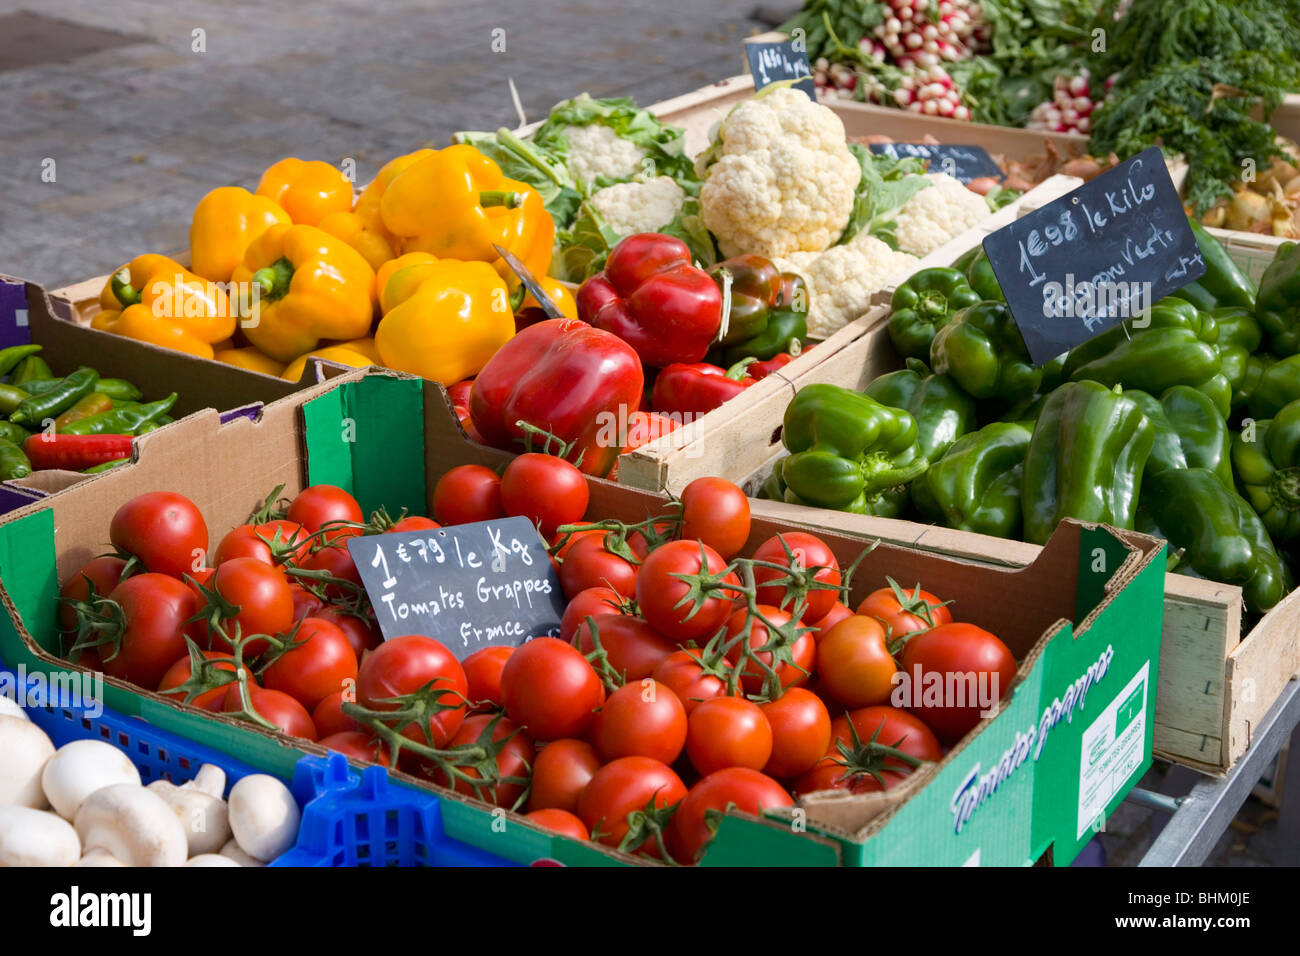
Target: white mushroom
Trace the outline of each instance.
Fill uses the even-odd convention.
[[[66,867],[75,865],[82,853],[78,835],[71,825],[56,814],[23,806],[0,806],[0,867],[58,866]]]
[[[300,811],[289,789],[279,780],[266,774],[253,774],[236,781],[231,791],[229,802],[229,818],[231,829],[240,848],[257,860],[269,862],[295,845],[300,819]]]
[[[188,857],[186,834],[180,822],[160,796],[139,785],[118,782],[97,790],[83,801],[75,819],[76,830],[86,851],[102,849],[129,866],[182,866]]]
[[[0,715],[0,805],[14,805],[41,810],[49,805],[41,785],[42,770],[56,750],[48,737],[42,730],[26,718]]]
[[[24,709],[12,699],[0,693],[0,716],[9,716],[18,718],[25,721],[29,719]]]
[[[211,853],[197,855],[189,859],[184,865],[188,867],[241,867],[240,863],[229,857],[218,853]]]
[[[75,866],[79,867],[125,867],[124,863],[102,849],[94,849],[83,856]]]
[[[243,867],[264,867],[265,863],[250,856],[241,849],[236,841],[232,838],[219,850],[219,855],[227,857]]]
[[[147,789],[156,793],[166,801],[181,823],[187,838],[189,856],[215,854],[231,837],[227,806],[221,798],[225,783],[225,772],[214,765],[203,765],[194,779],[180,786],[161,780],[149,784]]]
[[[83,801],[95,791],[113,784],[126,783],[138,787],[142,784],[139,772],[128,756],[109,743],[94,739],[84,739],[70,742],[61,747],[45,766],[42,778],[44,792],[54,810],[67,820],[74,820]]]

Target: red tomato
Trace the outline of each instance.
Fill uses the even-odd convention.
[[[314,616],[325,608],[325,604],[323,600],[300,584],[291,582],[290,587],[294,610],[293,614],[295,623],[309,616]]]
[[[158,684],[157,689],[160,694],[185,702],[186,693],[170,690],[188,681],[192,675],[192,667],[188,652],[184,657],[176,661],[166,672]],[[228,689],[228,685],[222,685],[209,690],[201,692],[190,702],[191,706],[216,712],[221,710],[222,702]],[[215,665],[218,670],[235,673],[234,664],[224,661]],[[204,657],[210,660],[226,658],[226,655],[211,651],[202,651]]]
[[[895,687],[894,677],[898,668],[887,647],[885,627],[876,618],[853,614],[832,627],[817,646],[816,665],[821,689],[847,708],[854,708],[887,703]]]
[[[323,736],[317,741],[327,749],[335,751],[357,760],[374,762],[386,765],[390,763],[390,754],[385,743],[368,731],[347,730]]]
[[[594,747],[585,741],[574,739],[559,739],[545,745],[540,750],[534,763],[529,808],[533,811],[552,808],[575,812],[579,796],[603,763]]]
[[[688,723],[686,750],[692,764],[703,775],[729,767],[746,767],[760,771],[770,759],[773,746],[773,733],[766,717],[757,705],[745,699],[733,697],[720,697],[701,702],[691,713]]]
[[[452,469],[442,476],[435,488],[433,499],[434,516],[444,526],[492,520],[504,517],[501,495],[501,479],[494,471],[481,465],[463,465]]]
[[[664,685],[647,678],[624,686],[611,694],[597,714],[591,733],[591,739],[601,756],[608,761],[628,756],[646,756],[671,765],[681,753],[687,734],[687,717],[684,708],[674,693]]]
[[[912,591],[905,591],[890,579],[890,586],[873,591],[859,605],[856,613],[876,618],[889,629],[891,639],[931,627],[952,623],[952,616],[947,605],[934,595],[920,589],[919,583]]]
[[[67,600],[60,604],[59,614],[61,629],[75,634],[78,624],[76,610],[67,601],[87,601],[92,587],[97,597],[107,597],[120,583],[121,575],[126,563],[123,559],[112,556],[101,556],[93,559],[86,564],[64,584],[60,592],[60,597]]]
[[[690,602],[677,606],[689,594],[690,586],[675,575],[694,575],[704,571],[713,576],[722,574],[727,564],[715,550],[700,542],[682,540],[661,545],[647,556],[637,576],[635,597],[643,616],[659,632],[681,644],[691,641],[705,642],[719,630],[733,607],[734,592],[726,589],[713,591],[696,606]],[[734,573],[727,573],[723,582],[734,586],[739,583]]]
[[[169,492],[150,492],[138,496],[123,504],[113,516],[110,526],[110,540],[114,546],[139,558],[147,570],[178,578],[207,565],[208,531],[202,515],[192,501],[182,495]]]
[[[527,642],[512,654],[502,673],[501,688],[506,709],[511,719],[525,727],[535,740],[548,740],[583,736],[605,698],[604,687],[590,664],[577,649],[555,638],[541,637]]]
[[[346,530],[331,535],[332,543],[313,552],[301,565],[303,569],[313,571],[322,571],[339,581],[314,582],[324,584],[323,592],[330,600],[345,600],[359,592],[361,585],[361,578],[354,561],[346,545],[346,538],[355,536],[355,532]],[[348,582],[354,587],[338,582]]]
[[[598,840],[606,845],[632,851],[642,848],[648,855],[659,856],[655,833],[644,812],[648,808],[660,810],[677,803],[685,797],[686,789],[678,776],[669,766],[650,758],[633,756],[621,758],[605,765],[593,777],[579,798],[577,814],[591,833],[599,832]],[[637,831],[631,831],[631,823],[637,823]]]
[[[384,642],[366,656],[357,673],[357,701],[364,707],[376,710],[392,710],[395,706],[381,701],[414,693],[426,684],[432,684],[432,690],[443,691],[437,702],[451,706],[432,715],[426,725],[415,723],[409,725],[401,732],[412,740],[439,748],[445,747],[459,729],[465,718],[466,676],[460,663],[446,647],[435,639],[420,635],[403,635]]]
[[[322,738],[350,731],[363,731],[362,725],[342,711],[345,691],[340,690],[321,699],[312,712],[312,720]]]
[[[465,658],[462,663],[466,675],[469,700],[480,704],[484,702],[495,708],[503,707],[501,688],[501,675],[507,662],[514,651],[514,647],[491,646],[482,648]]]
[[[734,558],[744,547],[749,537],[750,523],[750,509],[747,497],[741,489],[726,479],[715,477],[702,477],[691,482],[682,492],[683,524],[681,536],[685,540],[698,539],[714,549],[726,560]]]
[[[982,712],[991,708],[1006,695],[1016,675],[1016,661],[1007,646],[993,634],[971,624],[957,623],[943,625],[918,633],[909,639],[903,649],[902,669],[907,680],[905,687],[911,703],[908,708],[925,722],[943,742],[950,745],[959,740],[980,721]]]
[[[814,641],[819,643],[828,631],[836,624],[842,620],[853,615],[853,610],[841,602],[836,601],[829,613],[821,619],[811,622],[806,622],[807,626],[811,627]]]
[[[527,786],[528,769],[535,757],[535,749],[530,737],[508,718],[485,714],[468,716],[449,745],[453,747],[483,742],[490,724],[495,720],[490,739],[495,743],[507,739],[495,759],[498,782],[479,791],[469,782],[459,779],[451,780],[448,775],[439,770],[425,771],[439,786],[450,787],[457,792],[473,796],[498,806],[513,807]],[[482,776],[477,768],[463,765],[460,770],[474,780],[481,780]],[[504,782],[505,778],[520,778],[521,782]]]
[[[207,587],[214,590],[226,601],[238,608],[236,615],[221,620],[221,626],[227,637],[233,640],[237,633],[244,637],[256,634],[276,635],[290,630],[295,622],[293,596],[283,571],[253,558],[232,558],[218,567]],[[255,640],[245,645],[245,654],[252,657],[261,653],[268,647],[267,641]],[[212,649],[233,650],[232,645],[212,632]],[[205,610],[208,605],[200,604],[200,610]],[[201,602],[202,596],[196,595]]]
[[[786,532],[768,539],[755,551],[754,558],[788,568],[792,566],[786,550],[794,557],[794,568],[801,570],[820,568],[811,578],[816,582],[837,587],[843,582],[838,561],[829,547],[816,536],[802,532]],[[785,586],[777,584],[761,587],[766,582],[773,581],[783,576],[783,572],[768,568],[755,568],[755,581],[759,584],[758,599],[761,603],[792,610]],[[800,620],[812,622],[825,617],[840,598],[841,592],[836,589],[811,589],[807,591],[806,606]]]
[[[569,550],[560,567],[559,575],[566,598],[573,600],[582,591],[598,587],[607,587],[628,598],[635,596],[638,573],[636,566],[605,548],[603,536],[589,536],[581,539]]]
[[[314,741],[318,739],[318,734],[309,714],[297,700],[287,694],[278,691],[265,689],[254,684],[250,679],[247,683],[252,708],[258,715],[275,725],[288,735]],[[239,691],[239,681],[228,684],[222,710],[229,713],[242,711],[243,707]]]
[[[354,686],[357,675],[357,658],[342,630],[328,621],[310,616],[302,622],[294,636],[294,642],[301,644],[276,658],[262,674],[263,686],[288,693],[310,710],[331,694]]]
[[[783,688],[796,686],[806,680],[812,672],[817,648],[811,633],[806,632],[789,642],[780,634],[771,630],[759,619],[750,620],[748,608],[742,608],[731,615],[727,622],[727,640],[734,638],[747,628],[750,632],[747,641],[737,641],[727,652],[727,658],[735,666],[742,666],[742,647],[746,644],[755,653],[743,665],[741,684],[747,693],[758,694],[763,690],[766,673],[762,665],[766,665],[774,670]],[[791,619],[788,613],[771,606],[759,605],[758,610],[777,627],[788,624]],[[757,651],[771,644],[778,644],[774,649]]]
[[[400,519],[394,523],[390,530],[391,533],[401,532],[426,531],[440,529],[441,525],[428,517],[411,515]]]
[[[526,814],[525,818],[543,828],[564,836],[583,841],[590,840],[590,835],[586,827],[578,817],[571,813],[564,810],[548,808],[534,811]]]
[[[214,567],[234,557],[250,557],[271,565],[285,563],[277,560],[273,545],[280,549],[291,548],[286,559],[292,563],[301,563],[306,557],[314,543],[306,529],[294,522],[286,520],[276,520],[261,524],[246,524],[238,526],[226,534],[219,543],[213,561]]]
[[[855,794],[893,788],[915,769],[909,763],[875,749],[872,744],[893,748],[922,761],[937,761],[943,755],[938,741],[927,726],[908,712],[885,706],[860,708],[836,719],[832,722],[832,740],[825,757],[795,782],[794,792],[799,795],[825,789],[846,789]],[[861,745],[851,758],[844,758],[838,746],[841,742],[847,747],[853,747],[850,721]]]
[[[736,811],[760,816],[767,810],[793,806],[793,799],[777,781],[758,771],[741,767],[730,767],[707,775],[692,787],[674,815],[669,832],[669,846],[675,859],[682,864],[696,863],[712,839],[718,824],[713,820],[714,815]]]
[[[360,506],[354,497],[344,489],[331,485],[321,484],[306,488],[296,496],[290,504],[287,515],[288,520],[299,524],[310,534],[314,534],[328,524],[334,527],[334,523],[345,522],[360,524],[364,522],[364,517]],[[324,540],[333,540],[334,534],[326,533]]]
[[[610,667],[627,682],[638,681],[651,676],[658,665],[678,649],[676,643],[656,632],[644,619],[619,613],[597,615],[593,620],[596,624],[598,636]],[[591,654],[596,648],[589,628],[578,628],[579,650],[585,655]]]
[[[170,667],[182,657],[189,656],[185,640],[186,622],[195,614],[196,606],[193,592],[178,579],[159,573],[147,573],[125,578],[109,595],[110,600],[121,606],[125,626],[116,653],[111,645],[101,645],[98,650],[105,674],[148,688],[156,688]]]
[[[609,532],[603,529],[589,526],[593,524],[592,522],[581,521],[573,523],[582,526],[580,530],[567,532],[563,535],[558,534],[550,540],[553,547],[563,538],[563,543],[559,545],[553,556],[556,561],[562,561],[577,542],[585,538],[599,536],[603,538]]]
[[[589,492],[586,477],[573,465],[561,458],[539,453],[526,453],[515,458],[506,466],[501,479],[501,503],[507,516],[524,516],[537,525],[543,537],[548,539],[554,536],[559,526],[579,522],[583,517],[588,506]]]
[[[359,662],[367,651],[376,648],[384,641],[378,625],[372,618],[361,618],[338,607],[324,607],[310,615],[335,624],[343,633]]]
[[[789,689],[777,700],[759,705],[771,728],[773,740],[771,756],[762,771],[768,775],[782,779],[795,777],[811,769],[826,752],[831,742],[832,726],[830,716],[825,705],[817,695],[806,689],[797,687]]]
[[[702,701],[727,695],[726,679],[712,672],[705,673],[701,649],[688,648],[675,651],[655,668],[652,677],[672,689],[682,703],[688,717]]]
[[[577,593],[567,605],[561,621],[561,638],[571,643],[580,630],[587,632],[586,618],[607,614],[616,613],[624,603],[625,598],[611,588],[601,586],[586,589]]]

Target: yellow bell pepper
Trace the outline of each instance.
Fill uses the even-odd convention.
[[[336,167],[320,160],[306,161],[291,157],[279,161],[264,171],[255,194],[271,199],[284,209],[295,224],[318,225],[325,216],[335,212],[348,212],[352,209],[353,189],[351,181]]]
[[[373,337],[368,336],[346,341],[328,343],[327,347],[334,348],[344,348],[360,354],[370,359],[373,364],[381,364],[382,361]]]
[[[256,298],[246,306],[242,326],[249,341],[270,357],[287,363],[315,348],[324,339],[346,340],[365,336],[371,328],[375,304],[375,275],[367,261],[347,243],[311,225],[279,225],[271,227],[249,246],[244,262],[235,270],[232,278],[254,290]]]
[[[534,273],[534,278],[565,318],[578,318],[576,299],[572,291],[559,280],[549,276],[538,276]],[[527,294],[520,309],[533,308],[542,309],[539,303],[533,295]]]
[[[278,377],[285,370],[285,365],[267,356],[255,347],[249,346],[240,348],[217,349],[214,356],[215,360],[238,368],[263,374]]]
[[[447,386],[478,374],[490,358],[515,334],[515,324],[505,284],[489,263],[444,259],[415,268],[427,269],[426,279],[392,307],[379,323],[374,339],[385,366],[425,377]]]
[[[315,358],[324,359],[338,364],[356,368],[368,367],[377,363],[361,351],[338,345],[318,349],[297,358],[287,366],[281,374],[282,379],[293,382],[300,382],[308,360]]]
[[[335,212],[327,215],[320,221],[319,226],[322,230],[341,239],[361,254],[375,271],[394,257],[394,252],[386,233],[372,231],[366,227],[360,216],[352,212]]]
[[[166,256],[147,254],[137,257],[114,273],[106,283],[100,297],[101,310],[92,320],[92,327],[137,340],[207,358],[213,358],[213,344],[229,338],[235,329],[236,311],[219,285],[201,278]]]
[[[425,148],[395,158],[383,166],[357,199],[352,211],[358,216],[367,231],[384,236],[396,254],[399,250],[399,241],[387,228],[383,220],[380,207],[383,194],[394,179],[408,168],[434,152],[434,150]]]
[[[385,264],[377,273],[377,285],[381,315],[385,314],[400,302],[405,301],[432,272],[434,267],[439,260],[429,253],[416,252],[405,254]]]
[[[192,271],[203,278],[218,282],[227,282],[243,258],[249,244],[272,225],[290,222],[289,215],[273,201],[263,196],[257,196],[240,187],[221,187],[208,193],[196,206],[189,234]]]
[[[498,245],[515,255],[536,276],[545,275],[549,268],[555,236],[554,223],[539,193],[529,184],[505,178],[497,164],[471,146],[460,144],[433,152],[409,166],[393,179],[380,197],[380,210],[386,228],[398,238],[402,252],[424,251],[441,258],[490,262],[512,289],[518,282],[493,247]]]

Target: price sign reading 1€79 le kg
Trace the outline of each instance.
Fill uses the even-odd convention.
[[[438,529],[348,538],[348,549],[357,567],[385,639],[410,634],[421,634],[440,640],[461,659],[485,646],[518,646],[532,637],[558,635],[565,603],[559,580],[539,532],[526,518],[515,517]]]
[[[1207,268],[1160,150],[1153,146],[1069,193],[984,238],[983,246],[1034,364],[1040,365],[1132,316],[1134,329],[1143,327],[1139,318],[1153,303],[1203,275]]]

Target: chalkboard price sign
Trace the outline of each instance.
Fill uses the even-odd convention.
[[[565,602],[560,584],[539,532],[526,518],[516,517],[438,529],[351,537],[347,543],[386,640],[406,634],[420,634],[436,638],[462,658],[485,646],[517,646],[534,636],[557,636]]]
[[[982,244],[1035,364],[1040,365],[1126,319],[1143,315],[1151,304],[1206,273],[1206,266],[1159,148],[1151,147],[1070,193],[986,237]]]
[[[1003,172],[985,149],[976,145],[896,143],[876,143],[869,146],[871,152],[896,158],[913,157],[929,160],[928,171],[932,173],[944,173],[966,184],[974,179],[989,177],[1002,181]]]
[[[751,41],[744,44],[756,92],[774,83],[789,80],[797,80],[793,87],[803,90],[811,99],[816,100],[816,90],[811,75],[811,69],[806,51],[795,51],[793,39],[780,41]]]

